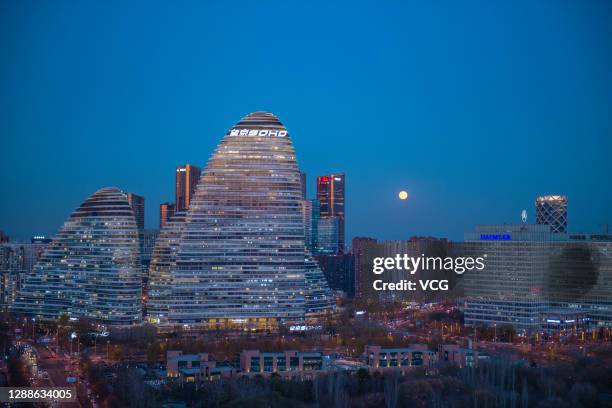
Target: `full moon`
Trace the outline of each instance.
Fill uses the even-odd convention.
[[[405,191],[400,191],[398,195],[399,195],[400,200],[406,200],[408,197],[408,193]]]

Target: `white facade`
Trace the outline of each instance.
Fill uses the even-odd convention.
[[[149,317],[150,322],[190,324],[228,321],[239,324],[261,319],[288,321],[303,320],[307,312],[319,312],[332,308],[333,297],[319,268],[311,259],[305,247],[301,184],[293,145],[285,127],[276,116],[269,113],[257,112],[247,116],[229,130],[209,160],[202,174],[181,230],[175,260],[171,261],[165,274],[151,270],[150,305],[167,303],[167,316],[159,308],[156,316],[153,308]],[[164,230],[159,241],[161,246]]]
[[[43,318],[56,318],[64,314],[73,317],[86,317],[110,324],[125,325],[139,322],[141,318],[141,275],[137,224],[126,195],[117,188],[102,188],[92,195],[76,209],[47,247],[31,274],[27,275],[17,299],[12,309],[16,312]]]

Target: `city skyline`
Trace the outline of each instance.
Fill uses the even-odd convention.
[[[159,203],[173,201],[174,168],[188,162],[200,166],[235,118],[259,110],[276,112],[291,128],[301,170],[308,174],[309,198],[313,198],[315,176],[344,171],[348,178],[346,241],[365,235],[383,239],[405,239],[413,235],[433,235],[458,240],[477,223],[518,223],[522,209],[527,209],[529,223],[536,222],[532,199],[541,195],[568,195],[569,232],[598,232],[612,219],[612,193],[607,187],[612,165],[608,159],[612,130],[612,98],[610,26],[611,5],[602,2],[556,5],[516,3],[498,11],[484,4],[389,4],[384,7],[361,5],[353,11],[337,6],[285,5],[256,7],[247,4],[235,15],[222,5],[198,5],[190,12],[153,6],[146,11],[150,21],[135,28],[126,23],[143,11],[137,5],[127,5],[119,15],[86,3],[74,5],[67,21],[62,8],[43,4],[34,9],[17,3],[7,4],[0,16],[2,37],[7,39],[1,71],[0,99],[6,118],[0,125],[3,141],[0,192],[5,199],[0,205],[0,229],[14,239],[26,239],[37,234],[54,235],[82,198],[109,184],[146,197],[146,229],[158,226]],[[238,29],[254,17],[276,20],[276,27],[256,30],[248,38]],[[234,63],[236,50],[253,62],[248,70]],[[400,203],[396,193],[405,189],[411,198]],[[224,32],[222,43],[214,42],[218,32]]]

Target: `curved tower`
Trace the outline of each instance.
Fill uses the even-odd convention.
[[[56,318],[63,314],[73,317],[86,317],[110,324],[125,325],[140,321],[141,315],[141,276],[139,256],[138,230],[134,214],[124,193],[113,187],[100,189],[84,201],[72,214],[46,249],[36,265],[32,274],[27,276],[13,308],[15,312],[46,318]]]
[[[187,213],[171,274],[171,294],[167,303],[169,323],[207,323],[212,326],[230,324],[266,324],[271,321],[302,321],[307,312],[319,312],[333,307],[333,297],[322,273],[305,249],[302,209],[301,181],[292,142],[284,125],[272,113],[256,112],[245,117],[228,131],[207,164]],[[158,294],[168,293],[158,288]]]
[[[168,322],[169,301],[172,297],[172,273],[176,264],[176,253],[177,253],[182,231],[185,224],[185,212],[176,212],[162,228],[156,241],[149,267],[149,284],[147,304],[147,315],[151,323]]]

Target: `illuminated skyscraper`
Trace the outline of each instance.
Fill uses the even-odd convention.
[[[535,203],[536,207],[536,224],[548,225],[553,233],[567,233],[567,196],[559,195],[551,195],[549,196],[538,196]]]
[[[339,217],[323,217],[318,220],[317,227],[317,234],[316,245],[314,251],[316,255],[324,254],[327,255],[335,255],[339,253]]]
[[[172,296],[172,275],[176,262],[176,256],[180,240],[181,234],[185,224],[185,212],[178,212],[173,214],[160,231],[155,244],[150,262],[148,275],[147,298],[145,298],[145,307],[151,323],[168,322],[168,317],[169,303]]]
[[[338,217],[338,251],[343,254],[345,247],[345,175],[341,173],[322,176],[317,176],[317,198],[320,203],[320,218],[333,217]]]
[[[308,251],[313,253],[313,249],[312,242],[313,244],[312,233],[312,202],[309,200],[302,200],[302,211],[304,227],[304,235],[305,245]]]
[[[33,237],[31,242],[9,242],[0,243],[0,310],[6,311],[9,306],[13,304],[20,289],[22,282],[28,274],[32,273],[35,264],[40,257],[48,243],[46,240],[42,240],[37,237]]]
[[[473,326],[508,324],[523,330],[558,330],[582,328],[598,330],[603,327],[612,327],[612,234],[562,234],[551,231],[548,225],[503,224],[499,225],[477,225],[474,231],[465,234],[465,256],[477,257],[486,254],[485,268],[481,270],[475,269],[465,273],[465,324]]]
[[[138,195],[128,191],[127,196],[128,202],[130,206],[134,212],[135,217],[138,228],[140,231],[144,230],[145,210],[145,200],[143,196]]]
[[[162,229],[175,213],[175,204],[171,203],[163,203],[161,204],[160,205],[160,230]]]
[[[302,197],[305,201],[306,200],[307,194],[307,177],[305,173],[304,172],[300,172],[300,176],[302,193]]]
[[[141,318],[141,275],[137,224],[126,194],[116,188],[102,188],[89,197],[73,213],[47,247],[31,273],[27,275],[13,308],[14,312],[45,318],[56,318],[63,314],[73,317],[87,317],[109,324],[125,325],[139,322]]]
[[[189,164],[185,164],[187,165],[176,167],[176,190],[175,211],[180,212],[185,211],[188,209],[194,194],[196,186],[199,180],[201,171],[199,167]]]
[[[332,308],[334,299],[321,271],[305,248],[301,183],[293,145],[286,129],[276,116],[269,113],[257,112],[247,116],[229,130],[207,163],[183,223],[162,230],[151,262],[149,299],[150,307],[149,321],[164,323],[205,323],[212,327],[231,325],[260,325],[303,320],[307,314],[319,313]],[[180,235],[178,242],[173,239]]]

